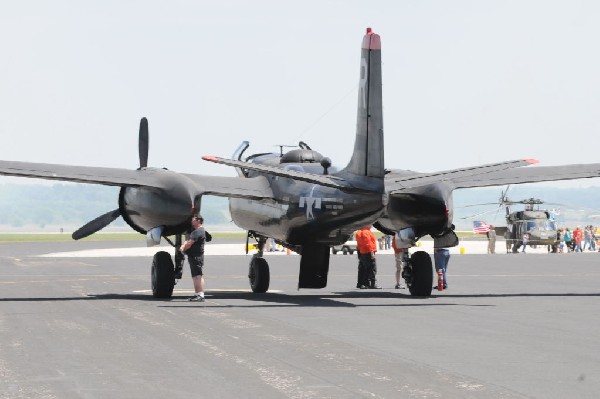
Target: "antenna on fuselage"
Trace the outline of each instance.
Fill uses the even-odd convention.
[[[275,145],[280,148],[280,157],[284,156],[283,155],[283,150],[284,146],[286,148],[290,148],[297,147],[294,145],[289,145],[277,144],[279,145]]]

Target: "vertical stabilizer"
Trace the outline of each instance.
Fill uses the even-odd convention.
[[[368,27],[362,43],[357,115],[357,128],[353,156],[344,171],[360,176],[379,177],[384,177],[384,151],[382,105],[382,79],[381,56],[381,43],[380,36],[372,32]]]

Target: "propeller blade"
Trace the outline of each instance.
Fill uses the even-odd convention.
[[[143,117],[140,122],[139,135],[139,152],[140,168],[144,168],[147,167],[149,146],[149,142],[148,123],[147,118]]]
[[[102,229],[107,226],[119,217],[120,213],[119,209],[116,209],[100,216],[93,220],[89,222],[74,232],[73,231],[72,237],[75,241],[86,237]]]

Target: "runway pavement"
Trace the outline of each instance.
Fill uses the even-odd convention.
[[[600,319],[597,315],[600,292],[599,253],[482,255],[473,253],[476,247],[451,255],[447,290],[426,298],[412,298],[406,290],[393,290],[394,256],[382,253],[377,258],[381,290],[356,290],[356,256],[332,255],[328,287],[322,290],[296,290],[299,256],[270,256],[271,292],[259,295],[249,292],[246,274],[249,255],[206,255],[207,303],[186,302],[192,287],[187,271],[172,300],[156,301],[149,294],[150,255],[105,256],[130,252],[131,243],[80,243],[0,244],[0,398],[147,398],[151,397],[266,398],[595,398],[600,390]],[[101,249],[115,251],[92,256],[78,251],[95,251]]]
[[[160,247],[146,247],[141,243],[136,243],[136,246],[125,248],[121,247],[113,248],[96,248],[46,253],[39,255],[45,257],[74,258],[103,257],[127,257],[152,256],[156,252],[158,248],[172,252],[172,248],[165,244]],[[246,244],[241,242],[229,242],[224,244],[214,243],[210,243],[205,246],[205,251],[206,255],[218,255],[222,256],[233,255],[244,255],[246,251]],[[459,254],[463,255],[478,254],[486,254],[488,250],[488,243],[484,240],[465,240],[455,247],[449,248],[451,254]],[[424,240],[418,242],[418,246],[413,250],[422,250],[432,253],[433,247],[433,240]],[[526,252],[530,254],[548,254],[547,246],[526,247]],[[496,247],[496,254],[507,254],[505,241],[498,241]],[[282,247],[281,251],[269,252],[265,252],[265,256],[290,255],[297,255],[293,252],[286,252]],[[381,254],[391,254],[394,252],[390,249],[383,249],[378,251]],[[257,252],[255,248],[251,245],[249,248],[249,253],[253,254]]]

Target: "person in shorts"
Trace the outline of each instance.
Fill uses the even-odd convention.
[[[204,302],[204,279],[203,275],[204,255],[204,245],[206,241],[206,233],[203,226],[203,218],[200,216],[196,216],[192,218],[192,223],[193,230],[190,234],[188,239],[181,245],[180,250],[188,256],[188,263],[189,263],[195,291],[194,295],[187,300],[192,301]]]

